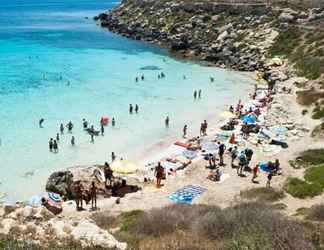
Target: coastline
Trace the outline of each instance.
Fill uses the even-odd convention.
[[[230,105],[236,106],[236,102],[215,106],[215,110],[201,110],[201,116],[208,121],[207,135],[203,136],[199,135],[199,124],[203,121],[192,115],[192,122],[189,126],[189,133],[186,139],[181,138],[181,130],[164,137],[158,141],[153,140],[143,147],[139,146],[138,152],[129,157],[126,152],[117,157],[135,164],[139,169],[127,174],[115,172],[115,176],[118,181],[125,180],[129,186],[136,186],[136,190],[128,192],[120,196],[113,195],[111,186],[111,193],[99,176],[95,175],[95,171],[103,167],[103,161],[96,164],[65,167],[53,173],[64,173],[61,184],[66,184],[72,180],[64,180],[71,172],[73,182],[81,182],[87,189],[93,180],[103,193],[98,194],[98,209],[94,210],[90,209],[90,205],[86,205],[83,211],[76,212],[76,203],[72,198],[61,203],[63,210],[61,214],[48,220],[44,215],[40,217],[34,216],[29,210],[43,211],[43,207],[26,206],[22,204],[16,204],[14,210],[8,214],[4,211],[0,216],[5,222],[0,222],[0,233],[7,234],[15,227],[24,227],[24,223],[34,217],[30,225],[34,226],[41,235],[47,234],[43,228],[48,228],[48,223],[53,227],[56,239],[64,239],[73,233],[65,232],[65,228],[70,228],[72,224],[79,225],[86,222],[86,227],[96,232],[97,236],[103,234],[93,220],[94,215],[102,214],[115,217],[131,211],[147,211],[161,208],[175,204],[170,195],[188,185],[194,185],[207,190],[194,198],[190,204],[199,205],[216,206],[222,209],[247,201],[240,195],[242,191],[266,187],[269,173],[258,167],[260,163],[274,162],[277,158],[280,162],[280,173],[273,176],[270,187],[276,190],[284,190],[284,186],[290,176],[304,179],[305,168],[295,169],[290,164],[290,160],[295,159],[305,150],[323,148],[324,144],[320,139],[311,136],[312,131],[321,121],[312,119],[310,113],[304,113],[304,107],[297,102],[297,94],[301,84],[308,82],[307,78],[299,78],[287,59],[280,59],[280,63],[274,63],[273,58],[262,59],[262,67],[252,72],[242,73],[251,80],[245,91],[238,92],[234,89],[230,89],[238,102],[242,100],[244,116],[236,115],[235,120],[239,123],[231,130],[222,130],[221,126],[227,123],[231,118],[221,118],[220,113],[228,111]],[[215,170],[211,170],[202,145],[204,143],[210,143],[216,146],[218,142],[224,143],[227,149],[236,145],[240,152],[248,148],[254,151],[253,157],[249,167],[258,166],[257,182],[253,182],[252,171],[245,171],[240,176],[235,167],[231,166],[231,153],[226,150],[224,157],[225,165],[217,164],[223,178],[215,182],[206,177]],[[324,200],[324,193],[308,199],[298,199],[286,192],[283,197],[270,205],[281,207],[280,213],[290,216],[296,215],[300,209],[308,208],[314,205],[319,204]],[[187,163],[176,169],[165,167],[166,177],[162,182],[162,188],[156,188],[153,169],[159,161],[173,163],[179,157],[186,158]],[[260,128],[257,133],[252,132],[245,138],[241,130],[243,117],[255,113],[260,112],[253,124]],[[126,249],[126,244],[115,240],[114,233],[120,231],[120,228],[111,228],[104,233],[105,240],[100,237],[101,243],[113,242],[111,246],[121,249]],[[100,244],[87,232],[78,238],[72,235],[86,246],[93,244]],[[199,146],[193,150],[173,145],[178,140],[186,144],[190,142]],[[45,236],[30,236],[32,242],[43,245]],[[197,154],[191,159],[184,155],[184,151],[193,151]],[[274,139],[288,146],[272,145]],[[229,134],[235,134],[234,143],[230,143]],[[225,139],[218,136],[226,134]]]

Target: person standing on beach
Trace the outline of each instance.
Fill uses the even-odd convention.
[[[245,165],[246,167],[246,157],[244,151],[242,151],[239,156],[239,167],[237,169],[237,173],[240,177],[243,173],[243,169]]]
[[[83,187],[81,183],[80,182],[76,184],[75,189],[75,198],[76,206],[76,210],[79,211],[83,210],[83,204],[82,197]]]
[[[208,124],[206,120],[204,120],[203,125],[203,134],[206,135],[207,135],[207,132]]]
[[[234,167],[234,161],[237,157],[238,153],[238,149],[237,146],[234,146],[234,147],[231,152],[231,167]]]
[[[60,139],[59,134],[58,132],[56,135],[56,139],[58,143]]]
[[[104,126],[105,125],[101,124],[101,135],[104,136]]]
[[[193,94],[194,99],[197,99],[197,91],[195,90]]]
[[[53,138],[50,138],[49,143],[49,151],[52,152],[53,150]]]
[[[132,114],[133,114],[133,107],[131,103],[129,106],[129,113]]]
[[[248,167],[252,159],[253,153],[254,153],[252,149],[248,148],[247,149],[246,147],[245,152],[247,163],[246,167],[247,165]]]
[[[165,125],[168,129],[169,125],[169,116],[167,116],[165,120]]]
[[[225,144],[218,142],[218,152],[220,160],[220,164],[218,165],[222,166],[224,165],[224,161],[223,156],[225,152],[226,146],[225,148]]]
[[[201,123],[200,128],[200,135],[201,137],[204,133],[204,125],[205,124]]]
[[[111,154],[111,158],[112,162],[115,161],[116,157],[115,153],[113,151]]]
[[[198,97],[200,100],[202,96],[202,92],[201,88],[198,92]]]
[[[187,134],[187,125],[185,125],[183,129],[183,138],[186,138]]]
[[[42,117],[39,121],[39,127],[42,128],[43,128],[44,117],[43,119]]]
[[[252,180],[251,178],[252,183],[258,183],[258,182],[254,180],[257,178],[258,169],[258,165],[256,165],[252,170]]]
[[[73,135],[71,138],[71,145],[74,146],[75,144],[75,137]]]
[[[91,202],[91,206],[92,210],[96,210],[97,208],[97,188],[94,181],[93,180],[91,186],[90,190]]]
[[[108,186],[107,184],[108,179],[109,181],[109,185],[112,186],[113,171],[112,170],[110,167],[110,165],[106,162],[105,161],[104,167],[105,183],[106,188]]]
[[[58,145],[56,140],[54,140],[53,143],[53,147],[54,153],[58,153]]]
[[[94,134],[95,133],[91,132],[90,131],[91,143],[94,143]]]
[[[61,136],[64,132],[64,126],[61,122],[60,129]]]
[[[270,171],[267,177],[267,180],[266,187],[269,188],[271,187],[271,182],[273,174],[272,171]]]
[[[116,124],[115,119],[115,118],[112,118],[112,127],[115,127],[115,122]]]
[[[135,113],[137,114],[139,110],[139,107],[136,103],[135,108]]]
[[[157,166],[156,166],[154,174],[156,178],[156,187],[159,188],[161,187],[161,181],[163,177],[164,169],[161,165],[161,164],[159,161]]]

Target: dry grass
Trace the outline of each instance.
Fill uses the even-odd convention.
[[[320,205],[315,205],[308,209],[307,208],[306,217],[307,219],[316,221],[320,221],[324,222],[324,204],[318,204]]]

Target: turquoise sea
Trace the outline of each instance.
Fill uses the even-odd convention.
[[[92,19],[97,14],[118,4],[111,0],[0,0],[0,7],[0,158],[0,193],[6,193],[11,199],[24,199],[41,191],[49,174],[55,170],[77,165],[100,163],[110,159],[112,150],[119,156],[133,160],[157,143],[180,137],[183,125],[188,123],[190,136],[198,130],[201,120],[213,114],[217,114],[225,105],[233,103],[250,88],[251,79],[239,73],[214,68],[204,67],[190,62],[180,61],[170,57],[167,52],[147,44],[129,40],[101,29]],[[102,115],[116,118],[116,128],[106,127],[105,136],[95,137],[95,143],[90,143],[90,138],[82,129],[82,119],[85,118],[99,130],[99,120]],[[65,124],[71,120],[74,124],[73,134],[76,139],[76,147],[70,145],[71,134],[66,133],[60,138],[58,154],[49,153],[47,141],[58,133],[60,122]],[[140,114],[129,115],[128,108],[130,103],[140,105]],[[202,89],[203,98],[199,101],[194,101],[192,96],[194,89]],[[165,130],[164,121],[166,115],[170,116],[170,128]],[[145,80],[135,83],[134,78],[145,74]],[[157,75],[162,71],[166,74],[166,79],[158,80]],[[38,122],[41,117],[45,119],[44,128],[39,128]],[[146,66],[154,66],[160,70],[141,70]],[[209,81],[210,75],[216,78],[214,84]]]

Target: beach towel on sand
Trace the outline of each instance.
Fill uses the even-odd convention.
[[[176,203],[185,204],[191,204],[193,199],[197,196],[207,191],[207,189],[199,186],[188,185],[184,187],[169,195],[169,199],[170,199]]]

